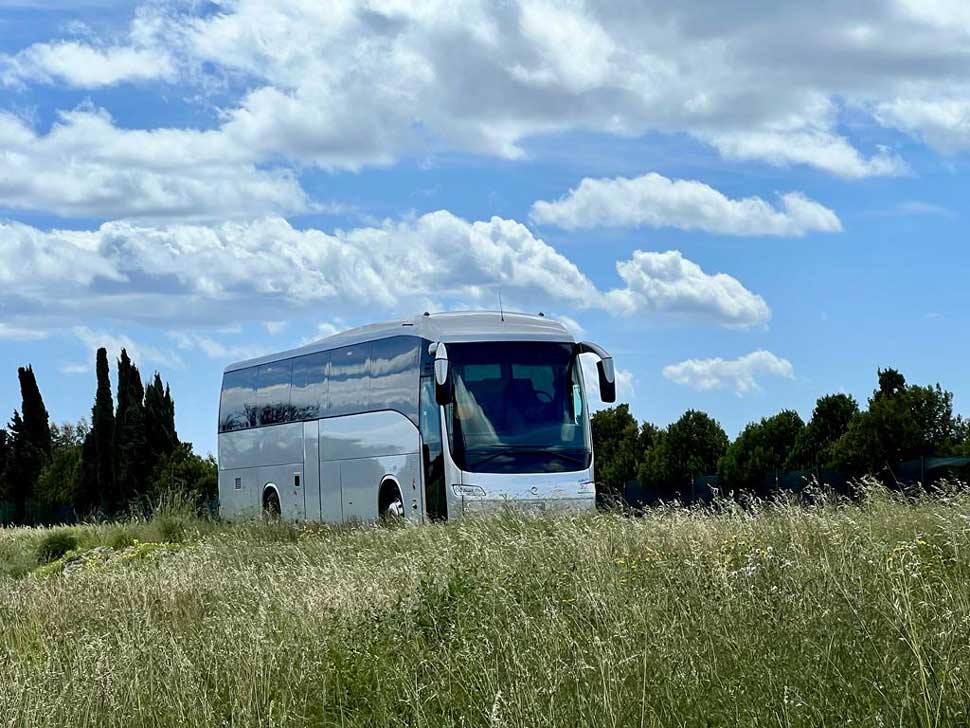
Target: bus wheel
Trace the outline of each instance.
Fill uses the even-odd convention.
[[[270,521],[275,521],[280,519],[281,513],[281,507],[278,494],[274,489],[270,488],[264,493],[263,500],[262,514],[264,519]]]
[[[400,522],[404,517],[404,506],[403,499],[398,488],[395,484],[389,482],[382,486],[379,505],[379,512],[381,521],[385,523],[393,523]]]

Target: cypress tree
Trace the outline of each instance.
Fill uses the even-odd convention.
[[[145,426],[151,470],[162,459],[170,455],[177,449],[179,442],[175,428],[174,413],[174,405],[168,387],[163,385],[160,375],[156,372],[153,379],[146,388],[144,404],[145,416]]]
[[[32,368],[28,367],[17,368],[22,400],[22,411],[15,411],[10,427],[10,439],[8,461],[6,473],[7,486],[15,508],[14,517],[17,522],[25,522],[27,503],[30,499],[41,471],[50,457],[52,442],[49,420]]]
[[[110,513],[116,507],[118,500],[116,484],[114,458],[114,445],[115,423],[109,369],[106,348],[100,348],[97,353],[97,391],[94,406],[92,410],[92,422],[93,450],[96,460],[96,482],[100,505]]]
[[[8,485],[7,475],[7,469],[11,446],[11,439],[7,430],[0,428],[0,502],[4,501],[13,496]]]
[[[121,499],[120,506],[134,497],[145,488],[151,462],[146,431],[146,421],[144,403],[144,390],[138,369],[131,361],[126,351],[122,348],[121,357],[118,363],[118,391],[115,433],[115,461],[119,495]]]
[[[42,456],[29,440],[24,423],[19,411],[15,411],[9,426],[10,440],[6,475],[9,496],[13,502],[14,507],[13,522],[23,524],[26,520],[26,505],[32,492],[34,483],[43,463]]]
[[[87,514],[97,509],[101,504],[101,494],[98,481],[98,466],[96,433],[93,427],[86,435],[82,444],[80,473],[78,486],[75,495],[74,507],[76,512],[83,514]]]
[[[7,430],[0,428],[0,499],[2,499],[6,493],[6,485],[5,474],[9,451],[9,436]]]
[[[22,398],[22,414],[25,434],[32,446],[45,457],[50,457],[52,446],[52,436],[48,413],[45,406],[31,366],[18,368],[18,376],[20,383]]]

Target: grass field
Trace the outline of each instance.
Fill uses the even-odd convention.
[[[255,524],[229,526],[168,513],[150,522],[74,527],[80,552],[108,544],[87,559],[35,567],[43,530],[0,529],[0,724],[7,726],[370,726],[967,725],[970,713],[970,495],[957,493],[906,505],[877,490],[861,505],[804,508],[780,505],[753,511],[690,512],[669,510],[638,518],[608,515],[555,520],[505,517],[443,526],[337,529]],[[164,538],[179,545],[156,546]]]

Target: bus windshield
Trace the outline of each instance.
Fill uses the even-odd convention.
[[[500,473],[535,473],[577,471],[590,467],[591,455],[579,360],[571,344],[528,341],[448,344],[454,395],[453,402],[446,407],[449,444],[456,463],[464,471]]]

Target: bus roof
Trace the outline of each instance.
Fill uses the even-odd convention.
[[[435,342],[520,341],[542,341],[575,343],[574,337],[562,323],[544,316],[492,311],[426,313],[412,318],[357,327],[311,343],[303,347],[234,363],[226,367],[227,372],[284,359],[395,336],[415,336]]]

